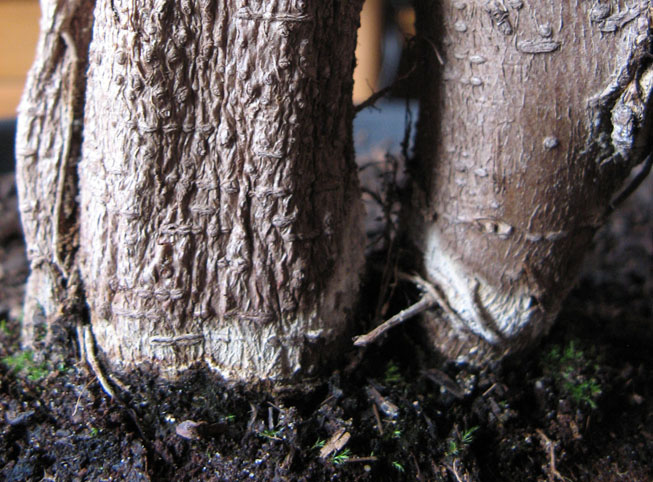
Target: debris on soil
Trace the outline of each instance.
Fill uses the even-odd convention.
[[[419,327],[410,323],[394,328],[391,337],[363,349],[353,348],[330,378],[271,395],[228,385],[200,366],[191,368],[176,382],[162,382],[145,366],[121,380],[129,389],[124,405],[108,396],[85,364],[79,362],[75,328],[59,322],[29,351],[22,350],[19,343],[22,284],[28,271],[19,234],[10,217],[0,231],[0,478],[9,481],[71,480],[317,480],[441,480],[640,481],[653,480],[653,288],[653,208],[650,203],[651,181],[649,186],[629,200],[597,237],[595,253],[588,259],[587,269],[568,301],[552,333],[535,350],[482,371],[443,361],[421,348]],[[369,309],[378,314],[398,312],[420,294],[397,283],[382,302]],[[374,271],[365,290],[378,292],[382,276]],[[11,200],[0,199],[0,208],[15,207]],[[0,195],[9,196],[14,192],[0,184]]]

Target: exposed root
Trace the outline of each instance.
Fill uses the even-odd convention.
[[[94,340],[90,325],[78,321],[76,329],[78,335],[80,348],[80,357],[88,364],[103,390],[109,397],[120,405],[134,425],[139,436],[148,452],[155,453],[168,464],[172,464],[172,461],[163,453],[152,446],[149,439],[146,435],[136,411],[115,392],[109,381],[109,377],[115,381],[114,377],[107,376],[101,366],[96,356],[95,349]],[[122,388],[125,387],[121,384],[116,384]]]
[[[343,463],[349,464],[354,463],[363,463],[374,462],[378,461],[378,457],[374,456],[368,456],[366,457],[351,457],[343,461]]]
[[[84,355],[86,361],[90,367],[105,393],[115,400],[120,400],[111,386],[100,365],[96,357],[95,352],[93,336],[89,325],[84,325],[80,330],[78,327],[78,334],[81,330],[83,335]]]

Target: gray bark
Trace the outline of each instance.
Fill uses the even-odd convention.
[[[77,210],[75,205],[77,160],[80,154],[87,54],[92,31],[93,0],[50,0],[42,2],[41,31],[34,63],[29,73],[24,93],[19,108],[16,144],[16,171],[19,205],[31,271],[26,291],[24,310],[23,339],[29,346],[33,337],[34,325],[46,317],[55,315],[67,300],[66,280],[72,271],[74,250],[77,234]]]
[[[582,256],[609,209],[610,202],[633,166],[641,162],[648,149],[650,102],[653,79],[651,66],[650,1],[594,1],[553,2],[509,0],[447,0],[439,2],[420,1],[418,30],[427,40],[428,70],[422,92],[415,165],[414,214],[410,224],[425,276],[440,290],[451,310],[429,313],[423,321],[435,347],[453,359],[481,362],[526,347],[549,329],[577,273]],[[437,48],[445,61],[440,67],[432,48]]]
[[[359,1],[243,0],[151,1],[99,0],[95,8],[86,82],[81,156],[74,159],[79,174],[78,195],[65,205],[72,211],[78,210],[79,246],[75,261],[63,274],[79,269],[95,338],[114,369],[125,370],[145,361],[154,362],[170,376],[200,360],[232,380],[286,379],[313,373],[337,352],[332,348],[343,340],[356,299],[363,260],[360,205],[351,134],[351,82]],[[54,164],[22,175],[21,203],[37,202]],[[45,265],[56,265],[50,236],[28,240],[32,249],[47,251]],[[32,287],[29,294],[40,300],[38,288]],[[25,225],[43,226],[42,218]],[[43,284],[32,275],[31,286]],[[49,132],[59,124],[39,128]],[[53,212],[43,215],[52,224]]]

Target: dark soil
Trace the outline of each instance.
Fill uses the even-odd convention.
[[[597,237],[595,250],[577,287],[568,300],[553,332],[532,352],[481,371],[441,361],[419,345],[415,323],[408,322],[367,351],[350,351],[333,374],[292,391],[284,390],[273,395],[227,386],[218,378],[196,367],[172,385],[156,380],[146,368],[122,380],[129,391],[120,391],[125,403],[110,400],[86,366],[79,362],[76,337],[67,322],[58,321],[33,353],[19,347],[21,292],[27,269],[16,218],[11,179],[0,182],[2,215],[0,259],[0,309],[5,320],[0,326],[0,478],[10,481],[41,480],[280,480],[613,481],[653,481],[653,232],[652,183],[640,190]],[[411,302],[412,288],[398,284],[387,310],[390,314]],[[374,305],[378,286],[369,281],[365,292]],[[372,315],[362,314],[362,323],[368,323]]]

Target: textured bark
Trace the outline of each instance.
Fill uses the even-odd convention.
[[[30,72],[19,109],[16,145],[17,184],[23,228],[31,267],[31,273],[27,284],[23,327],[25,344],[32,342],[34,323],[55,314],[66,297],[66,282],[72,267],[77,231],[77,212],[74,199],[76,192],[76,166],[80,151],[87,54],[91,36],[93,0],[42,0],[41,34],[38,43],[36,59]]]
[[[361,1],[241,0],[151,1],[98,0],[95,10],[84,110],[82,155],[79,164],[79,250],[77,258],[96,341],[115,369],[127,369],[144,361],[155,362],[172,376],[194,362],[203,361],[232,380],[286,379],[312,373],[337,352],[330,349],[342,339],[357,296],[362,254],[361,211],[351,137],[353,52]],[[24,183],[40,186],[45,178],[39,174],[26,176]]]
[[[647,151],[653,72],[650,67],[650,1],[584,1],[558,2],[507,0],[447,0],[439,2],[420,1],[418,30],[427,39],[429,64],[421,99],[421,114],[416,152],[414,205],[419,208],[411,222],[426,277],[441,291],[456,316],[430,312],[424,323],[436,347],[452,358],[477,362],[523,348],[548,330],[578,270],[582,256],[606,213],[612,196]],[[440,67],[431,47],[437,47],[445,62]]]

